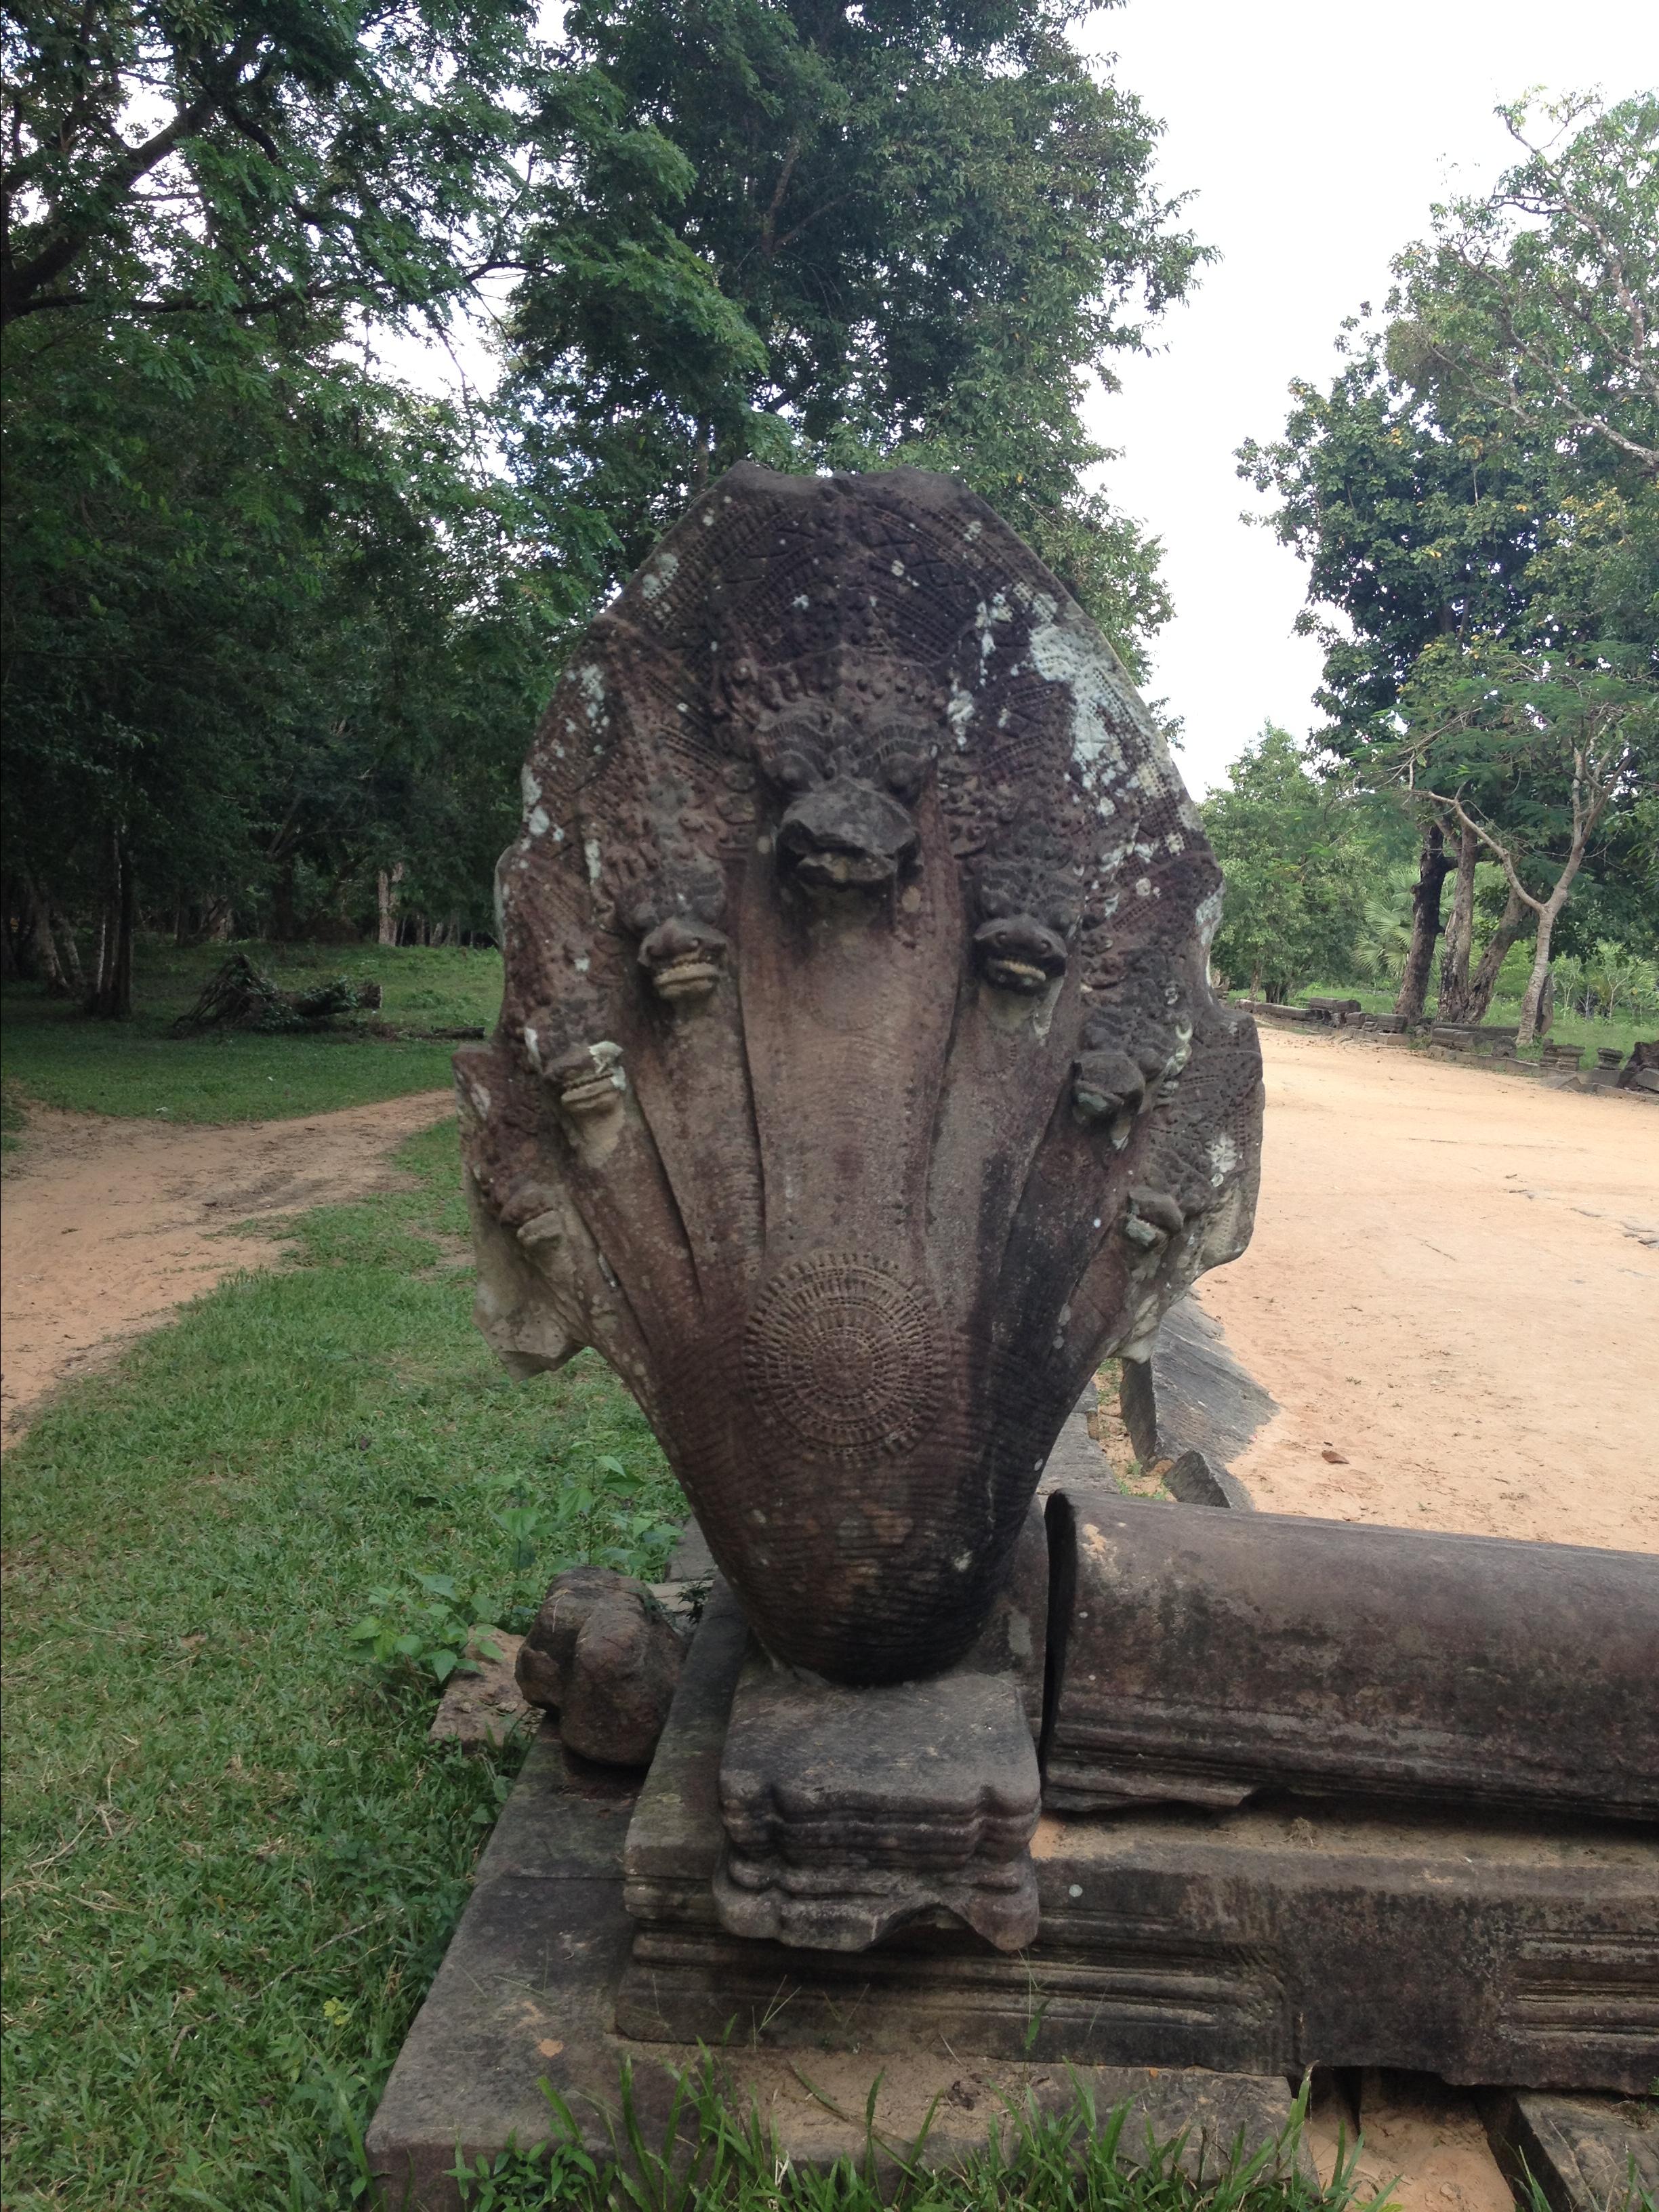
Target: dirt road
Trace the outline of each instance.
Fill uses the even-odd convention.
[[[1427,1059],[1365,1040],[1262,1030],[1268,1107],[1255,1237],[1242,1260],[1203,1279],[1199,1301],[1224,1325],[1231,1350],[1282,1407],[1234,1468],[1263,1509],[1659,1552],[1659,1104],[1613,1092],[1594,1096],[1535,1088],[1532,1079]]]
[[[57,1384],[115,1355],[133,1336],[167,1320],[179,1304],[202,1294],[235,1270],[273,1265],[282,1248],[265,1237],[226,1234],[226,1227],[401,1186],[386,1158],[398,1143],[452,1110],[448,1091],[437,1091],[295,1121],[183,1129],[33,1107],[24,1150],[0,1189],[0,1326],[4,1329],[0,1417],[9,1443]]]
[[[1618,1094],[1583,1097],[1352,1039],[1263,1030],[1269,1107],[1255,1238],[1242,1261],[1203,1279],[1200,1299],[1224,1324],[1233,1351],[1282,1407],[1236,1468],[1263,1508],[1659,1551],[1659,1107]],[[396,1182],[386,1158],[397,1142],[448,1111],[447,1093],[434,1092],[299,1121],[187,1130],[35,1109],[21,1161],[3,1187],[4,1421],[10,1435],[45,1395],[238,1268],[271,1264],[281,1248],[219,1226],[355,1197]]]

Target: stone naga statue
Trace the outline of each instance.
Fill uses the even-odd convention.
[[[1261,1106],[1255,1027],[1206,986],[1220,876],[1164,746],[1111,649],[1055,580],[985,504],[950,478],[909,471],[814,478],[742,465],[706,492],[592,628],[567,665],[524,769],[525,825],[498,871],[506,994],[496,1036],[456,1061],[484,1334],[524,1373],[596,1346],[643,1407],[753,1628],[775,1661],[845,1686],[915,1680],[954,1665],[974,1644],[999,1597],[1046,1455],[1103,1356],[1146,1353],[1161,1313],[1204,1269],[1237,1255],[1252,1225]]]

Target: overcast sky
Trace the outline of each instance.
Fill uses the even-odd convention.
[[[1187,725],[1180,764],[1200,796],[1269,717],[1299,734],[1313,727],[1318,647],[1291,633],[1304,592],[1301,563],[1239,513],[1262,504],[1234,472],[1233,451],[1247,435],[1269,439],[1283,428],[1291,379],[1328,380],[1340,322],[1367,299],[1381,309],[1393,255],[1426,228],[1431,202],[1482,187],[1510,163],[1513,147],[1492,106],[1539,84],[1555,93],[1598,87],[1613,99],[1659,83],[1659,4],[1644,0],[1404,0],[1361,6],[1351,0],[1132,0],[1085,27],[1089,51],[1118,55],[1115,76],[1167,124],[1159,173],[1164,190],[1195,191],[1188,220],[1224,258],[1206,271],[1195,299],[1160,326],[1161,352],[1122,363],[1123,392],[1093,408],[1091,428],[1123,456],[1104,472],[1113,498],[1162,537],[1177,617],[1158,639],[1149,695],[1165,698]]]

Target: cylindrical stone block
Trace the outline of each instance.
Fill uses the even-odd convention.
[[[1045,1744],[1045,1803],[1058,1812],[1109,1811],[1162,1801],[1224,1808],[1265,1790],[1381,1796],[1425,1803],[1650,1820],[1659,1814],[1659,1559],[1643,1554],[1123,1499],[1081,1487],[1056,1493],[1049,1504],[1052,1687]]]

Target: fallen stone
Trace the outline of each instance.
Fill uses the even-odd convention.
[[[1651,1821],[1659,1814],[1659,1707],[1653,1697],[1655,1654],[1659,1652],[1659,1559],[1635,1553],[1367,1526],[1287,1515],[1219,1513],[1122,1498],[1103,1486],[1055,1492],[1048,1507],[1051,1560],[1051,1705],[1045,1764],[1045,1806],[1066,1813],[1107,1812],[1163,1802],[1224,1808],[1267,1790],[1411,1801],[1414,1804]]]
[[[500,1748],[515,1731],[535,1720],[534,1711],[518,1688],[514,1668],[523,1638],[483,1624],[474,1626],[464,1655],[470,1671],[456,1670],[447,1681],[428,1735],[433,1742],[457,1742],[465,1749]]]
[[[1162,1483],[1170,1497],[1182,1503],[1253,1511],[1253,1504],[1244,1486],[1226,1469],[1215,1468],[1202,1452],[1189,1449],[1175,1461],[1164,1474]]]
[[[1659,2201],[1659,2105],[1652,2097],[1624,2099],[1501,2091],[1489,2096],[1485,2114],[1492,2148],[1519,2203],[1528,2202],[1528,2184],[1536,2184],[1552,2212],[1636,2212]]]
[[[1224,2074],[1298,2075],[1309,2063],[1409,2068],[1464,2082],[1639,2087],[1659,2025],[1651,1900],[1659,1884],[1659,1849],[1650,1832],[1603,1822],[1479,1818],[1288,1798],[1212,1817],[1150,1809],[1114,1818],[1043,1818],[1031,1844],[1042,1918],[1035,1944],[1018,1955],[1000,1954],[968,1930],[923,1917],[860,1953],[805,1949],[729,1933],[718,1921],[711,1884],[725,1844],[718,1786],[723,1736],[748,1634],[734,1600],[718,1584],[627,1838],[625,1902],[638,1929],[616,2000],[617,2029],[642,2042],[810,2054],[812,2079],[823,2053],[856,2046],[877,2064],[924,2052],[972,2061],[1211,2068]],[[1141,1509],[1153,1525],[1232,1518],[1165,1504]]]
[[[1120,1407],[1136,1454],[1146,1466],[1161,1459],[1179,1462],[1187,1452],[1200,1452],[1212,1470],[1224,1474],[1278,1409],[1275,1401],[1232,1358],[1219,1324],[1190,1297],[1177,1304],[1164,1316],[1148,1360],[1123,1360]],[[1080,1469],[1070,1463],[1061,1471],[1069,1477],[1080,1477]],[[1242,1484],[1229,1502],[1248,1502]]]
[[[683,1661],[685,1644],[672,1621],[644,1583],[605,1569],[587,1566],[568,1570],[555,1578],[517,1656],[517,1681],[526,1700],[557,1714],[560,1735],[569,1750],[601,1764],[626,1766],[647,1765],[665,1720]]]

